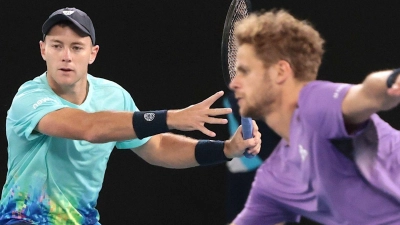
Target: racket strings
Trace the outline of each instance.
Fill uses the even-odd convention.
[[[229,33],[228,46],[228,67],[229,75],[231,80],[235,77],[236,73],[235,68],[236,64],[237,46],[236,39],[234,35],[235,23],[236,23],[241,20],[248,16],[248,11],[246,3],[242,0],[238,0],[236,4],[233,17],[231,21]]]

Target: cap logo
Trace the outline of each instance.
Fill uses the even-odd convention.
[[[63,14],[68,16],[74,13],[74,11],[63,11]]]

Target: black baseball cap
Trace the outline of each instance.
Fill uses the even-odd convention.
[[[42,32],[44,36],[43,37],[47,34],[54,25],[61,21],[67,20],[72,22],[78,29],[90,36],[93,45],[95,45],[95,30],[92,22],[88,15],[84,12],[78,9],[71,7],[73,8],[65,7],[67,8],[60,9],[52,13],[49,17],[44,23],[42,27]]]

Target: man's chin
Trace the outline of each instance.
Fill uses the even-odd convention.
[[[240,112],[241,117],[245,117],[254,119],[254,120],[262,118],[259,115],[249,110],[244,110],[240,109],[239,114]]]
[[[58,79],[57,82],[58,85],[64,87],[70,87],[75,85],[73,84],[77,83],[70,79]]]
[[[242,109],[240,109],[239,112],[242,118],[243,117],[251,117],[251,113],[249,113],[249,111]]]

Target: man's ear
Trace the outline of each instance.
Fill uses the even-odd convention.
[[[39,43],[41,56],[42,56],[43,60],[46,61],[45,48],[45,42],[44,41],[40,41]]]
[[[286,60],[280,60],[275,64],[277,72],[276,81],[279,85],[280,84],[284,83],[293,73],[291,66]]]
[[[99,50],[99,45],[94,45],[96,46],[92,46],[89,62],[89,64],[91,64],[95,61],[97,54]]]

